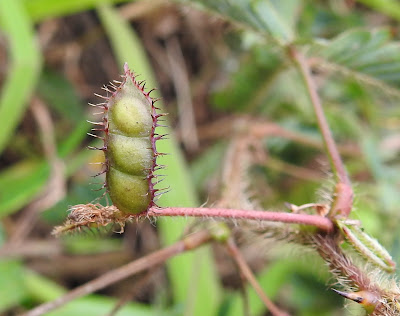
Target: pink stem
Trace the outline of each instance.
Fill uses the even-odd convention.
[[[347,218],[351,211],[353,203],[353,192],[350,181],[331,132],[322,107],[320,99],[317,92],[317,88],[311,74],[308,62],[303,54],[294,47],[290,47],[289,52],[293,60],[298,64],[300,72],[303,78],[317,118],[318,125],[324,141],[328,155],[331,161],[332,167],[336,175],[338,183],[336,187],[335,198],[332,206],[331,215],[335,216],[337,213]]]
[[[332,231],[334,227],[332,221],[328,218],[316,215],[302,214],[279,212],[260,211],[250,210],[227,209],[217,208],[182,208],[172,207],[170,208],[164,208],[160,209],[156,208],[151,208],[146,214],[146,216],[169,216],[202,217],[224,218],[243,219],[261,221],[270,221],[286,223],[301,224],[314,226],[328,232]]]
[[[334,140],[324,113],[319,96],[318,97],[317,89],[311,75],[308,63],[303,54],[299,53],[294,47],[290,51],[291,55],[298,65],[300,69],[300,72],[306,84],[309,95],[313,105],[314,111],[317,117],[318,125],[323,137],[328,153],[338,177],[340,182],[350,184],[348,177]]]

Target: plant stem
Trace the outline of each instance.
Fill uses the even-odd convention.
[[[146,256],[106,273],[99,277],[80,286],[69,292],[65,295],[53,301],[40,305],[24,314],[23,316],[37,316],[45,314],[73,300],[99,290],[135,274],[165,262],[168,259],[186,251],[195,249],[204,244],[211,241],[212,237],[208,231],[202,231],[191,234],[182,240],[170,246],[152,253]]]
[[[240,252],[237,246],[232,237],[230,237],[226,243],[228,249],[231,254],[232,258],[234,259],[240,270],[245,279],[249,282],[265,305],[273,316],[291,316],[287,312],[283,311],[276,306],[267,296],[260,285]]]
[[[277,212],[233,209],[213,208],[183,208],[171,207],[169,208],[164,208],[160,209],[156,208],[151,208],[144,216],[152,216],[156,217],[167,216],[202,217],[222,218],[241,219],[261,221],[270,221],[288,223],[309,225],[314,226],[324,231],[329,232],[333,230],[334,226],[331,220],[328,218],[316,215]]]
[[[289,53],[293,60],[298,65],[312,103],[317,120],[331,164],[337,178],[337,183],[335,195],[335,199],[332,205],[332,209],[331,214],[335,215],[339,214],[347,218],[350,213],[352,208],[353,198],[353,193],[350,181],[339,153],[324,113],[315,83],[312,78],[309,65],[304,55],[295,48],[292,45],[289,49]]]
[[[296,50],[295,48],[291,47],[290,52],[293,59],[298,65],[302,76],[305,82],[307,89],[309,95],[317,118],[318,125],[322,135],[323,139],[334,169],[340,182],[345,183],[350,183],[346,172],[340,156],[338,151],[328,124],[324,114],[320,99],[317,93],[317,89],[311,75],[308,63],[305,58],[303,54]]]

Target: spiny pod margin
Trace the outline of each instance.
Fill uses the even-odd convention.
[[[107,96],[96,95],[104,99],[104,102],[91,106],[102,108],[102,122],[96,123],[92,122],[95,126],[92,131],[104,131],[104,137],[94,136],[103,140],[103,148],[90,147],[90,149],[97,149],[103,151],[105,156],[104,170],[99,174],[106,173],[106,179],[104,185],[114,205],[124,214],[128,216],[145,214],[151,207],[156,206],[155,199],[164,192],[164,189],[156,189],[155,185],[160,182],[155,172],[164,166],[157,164],[157,158],[164,153],[158,153],[155,142],[163,138],[167,135],[159,135],[154,131],[159,125],[160,117],[167,114],[157,113],[159,109],[154,105],[159,99],[154,99],[149,95],[155,89],[145,92],[145,81],[138,81],[137,76],[125,62],[122,82],[115,81],[102,89],[107,92]]]

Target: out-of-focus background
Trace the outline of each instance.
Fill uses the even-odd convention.
[[[102,153],[87,150],[86,146],[96,144],[86,133],[92,128],[85,120],[98,120],[88,103],[102,102],[94,93],[105,94],[100,88],[113,79],[119,80],[124,61],[146,81],[148,89],[156,87],[162,110],[168,113],[169,140],[159,141],[159,151],[170,153],[159,162],[167,165],[165,183],[171,190],[158,201],[161,206],[188,206],[213,205],[220,193],[219,182],[223,168],[230,160],[226,154],[235,135],[245,128],[258,124],[276,130],[254,145],[256,160],[248,171],[249,193],[263,209],[284,210],[284,201],[299,205],[324,199],[333,180],[312,109],[300,77],[282,47],[290,41],[295,43],[309,55],[328,119],[355,188],[356,208],[353,217],[362,221],[367,231],[385,245],[399,264],[400,256],[399,214],[400,194],[400,56],[399,35],[400,5],[395,1],[309,1],[305,0],[275,1],[202,1],[0,0],[0,7],[0,245],[0,315],[17,315],[41,303],[55,299],[69,290],[106,272],[178,240],[192,222],[187,219],[159,219],[155,224],[145,221],[129,224],[122,235],[107,231],[91,231],[55,238],[50,231],[66,219],[68,206],[93,201],[103,193],[92,190],[101,187],[103,178],[90,178],[100,170],[89,162],[102,162]],[[157,267],[55,310],[51,315],[110,315],[115,308],[115,315],[247,315],[269,315],[252,290],[244,291],[239,273],[224,249],[208,246],[197,251],[172,259],[163,267]],[[244,237],[243,253],[268,295],[281,306],[295,315],[362,315],[356,305],[343,308],[344,302],[328,288],[329,277],[322,262],[314,255],[290,246],[266,249],[261,240]]]

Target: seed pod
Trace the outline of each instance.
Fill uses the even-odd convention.
[[[96,105],[104,109],[103,122],[96,124],[102,126],[92,130],[101,130],[105,132],[103,148],[95,148],[102,150],[105,155],[105,167],[106,179],[105,186],[113,203],[122,213],[135,215],[144,213],[151,207],[155,205],[154,198],[158,190],[154,188],[153,180],[156,176],[153,170],[160,168],[155,161],[158,155],[155,142],[162,137],[155,134],[158,118],[165,114],[157,114],[157,109],[154,105],[155,101],[149,95],[151,91],[145,92],[143,83],[136,80],[135,75],[125,63],[123,80],[117,87],[113,84],[103,88],[111,95],[104,98],[106,102]]]

